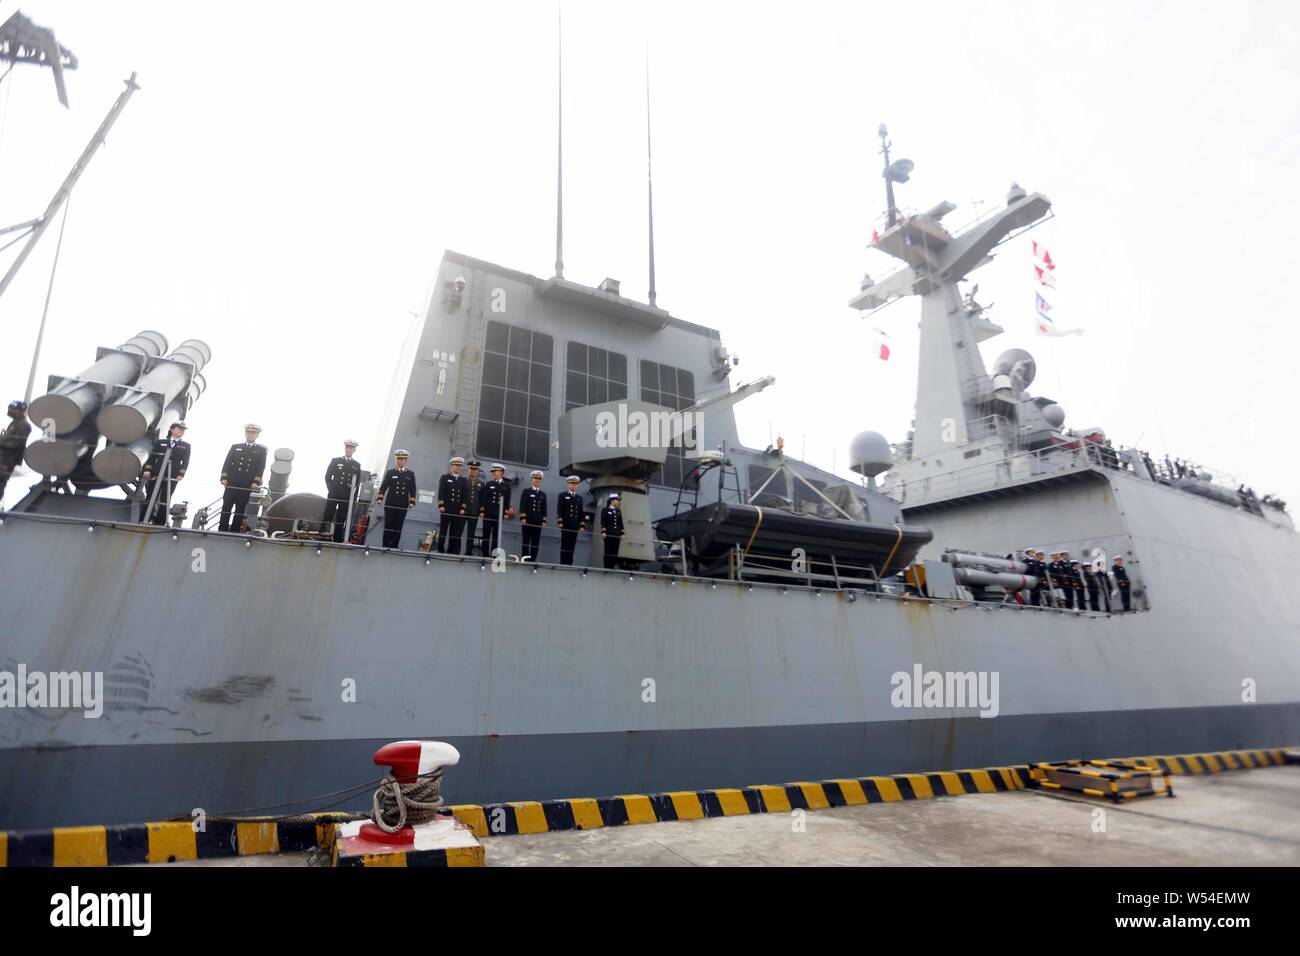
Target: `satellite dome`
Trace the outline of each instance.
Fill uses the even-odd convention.
[[[1036,364],[1031,354],[1023,349],[1013,348],[1002,353],[996,360],[992,371],[993,375],[1006,375],[1010,377],[1015,391],[1020,392],[1027,388],[1034,380],[1036,373]]]
[[[852,471],[868,477],[873,477],[889,470],[892,465],[892,456],[889,443],[882,434],[872,431],[865,431],[855,436],[852,440],[850,448],[850,467]]]
[[[1065,411],[1063,407],[1058,404],[1050,404],[1043,407],[1041,411],[1044,418],[1052,428],[1060,428],[1065,420]]]

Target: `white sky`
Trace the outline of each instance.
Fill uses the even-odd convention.
[[[1289,282],[1300,243],[1300,5],[1292,3],[604,3],[565,2],[566,278],[593,285],[608,274],[633,298],[645,298],[644,45],[652,47],[658,303],[685,319],[716,327],[741,362],[739,381],[773,373],[777,386],[737,407],[742,439],[759,447],[783,433],[792,452],[844,474],[849,438],[867,427],[901,440],[913,413],[917,300],[896,304],[874,318],[893,338],[894,360],[876,361],[872,325],[846,306],[865,270],[880,280],[894,262],[865,248],[883,201],[875,127],[888,122],[896,153],[917,163],[898,200],[920,211],[945,198],[960,205],[949,226],[972,219],[975,200],[1000,204],[1012,179],[1053,199],[1056,218],[1033,232],[1059,263],[1058,324],[1088,333],[1056,342],[1034,336],[1028,237],[1015,241],[974,278],[1007,333],[983,345],[986,363],[1007,347],[1027,347],[1040,362],[1035,388],[1066,406],[1068,426],[1101,425],[1116,442],[1189,457],[1300,504],[1292,425],[1298,314]],[[133,69],[142,85],[74,194],[39,374],[73,374],[144,327],[210,343],[209,390],[189,416],[195,453],[181,496],[198,505],[217,496],[221,456],[250,418],[264,425],[263,442],[297,450],[294,489],[314,491],[343,437],[371,443],[401,342],[446,247],[547,277],[554,261],[555,9],[552,3],[167,3],[26,0],[20,8],[77,54],[82,66],[68,75],[71,111],[58,106],[49,72],[19,65],[0,87],[0,225],[38,216]],[[22,394],[57,236],[52,227],[0,307],[0,399]],[[369,468],[385,450],[362,446],[358,455]],[[10,503],[28,482],[10,481]]]

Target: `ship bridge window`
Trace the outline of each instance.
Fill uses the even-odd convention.
[[[677,412],[696,404],[693,372],[658,363],[642,360],[640,366],[641,400],[665,406]],[[698,465],[698,459],[688,458],[678,442],[669,448],[664,467],[649,479],[652,484],[678,489]],[[703,437],[693,433],[689,437],[693,448],[698,446],[698,441]]]
[[[565,390],[565,412],[578,407],[628,398],[627,357],[622,354],[571,341],[567,346]]]
[[[495,459],[541,467],[548,465],[550,456],[551,390],[553,363],[553,336],[496,321],[488,321],[486,330],[475,451],[480,458]]]

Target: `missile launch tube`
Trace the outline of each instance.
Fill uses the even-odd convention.
[[[961,552],[946,552],[943,556],[944,561],[957,567],[994,569],[1022,574],[1028,571],[1028,567],[1021,561],[1003,559]]]
[[[92,461],[92,467],[96,476],[103,481],[114,484],[122,484],[135,481],[140,475],[144,463],[147,459],[152,447],[152,440],[147,436],[126,445],[110,444],[96,453]]]
[[[140,374],[146,360],[160,356],[169,345],[163,334],[150,330],[144,330],[114,351],[108,352],[77,376],[65,379],[49,393],[34,400],[29,407],[29,418],[38,428],[47,419],[53,420],[56,434],[63,435],[77,429],[84,418],[102,403],[105,385],[130,385]]]
[[[149,428],[158,424],[165,408],[179,395],[185,392],[195,375],[211,358],[211,349],[198,339],[188,339],[142,376],[136,384],[134,390],[101,411],[98,417],[98,428],[109,440],[120,443],[130,443],[145,435]]]
[[[65,478],[73,473],[81,459],[96,445],[99,436],[92,421],[88,420],[72,432],[50,441],[40,439],[27,446],[24,457],[27,464],[32,470],[48,477]]]
[[[1037,586],[1038,581],[1036,576],[1007,572],[996,572],[960,567],[954,567],[954,577],[959,583],[979,587],[1000,586],[1010,590],[1028,590]]]

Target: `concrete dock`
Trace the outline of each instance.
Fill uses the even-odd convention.
[[[1284,766],[1210,775],[1174,777],[1175,798],[1149,797],[1118,803],[1033,789],[787,813],[773,813],[573,831],[487,837],[484,841],[487,866],[846,866],[879,865],[936,866],[993,865],[1300,866],[1300,767]],[[308,864],[304,853],[199,861],[183,865],[291,866]]]

